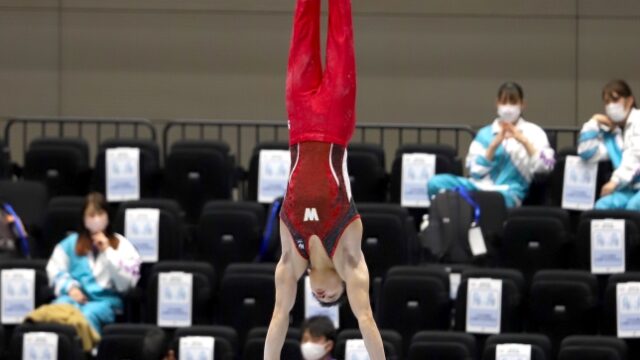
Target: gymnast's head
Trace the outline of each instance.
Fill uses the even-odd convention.
[[[329,307],[341,304],[346,300],[346,287],[344,282],[334,269],[318,269],[311,267],[308,272],[309,275],[312,294],[320,303],[324,307]]]

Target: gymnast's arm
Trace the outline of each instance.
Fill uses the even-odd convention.
[[[353,266],[346,265],[344,269],[344,277],[349,302],[352,310],[358,322],[365,344],[368,353],[371,360],[384,360],[385,358],[383,343],[372,313],[369,296],[369,275],[364,256],[360,250],[358,255],[346,261]]]
[[[297,290],[297,279],[296,278],[292,258],[292,254],[289,248],[289,252],[284,250],[276,269],[275,274],[275,282],[276,288],[275,305],[268,331],[265,345],[264,356],[264,360],[279,360],[282,347],[284,343],[289,323],[289,314],[295,302]]]

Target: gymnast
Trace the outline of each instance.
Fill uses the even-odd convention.
[[[346,297],[357,320],[371,360],[385,359],[382,341],[372,313],[369,296],[369,272],[361,249],[362,223],[352,198],[346,163],[348,143],[352,136],[355,124],[356,73],[350,0],[329,0],[329,22],[325,68],[323,72],[320,54],[320,0],[297,0],[288,65],[286,88],[287,109],[289,118],[290,151],[292,160],[289,180],[280,216],[282,253],[275,274],[276,300],[265,346],[264,359],[271,360],[279,359],[289,323],[289,314],[295,302],[298,280],[307,272],[309,276],[313,295],[324,307],[340,304]]]

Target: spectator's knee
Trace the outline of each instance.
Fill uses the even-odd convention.
[[[640,211],[640,198],[633,198],[633,199],[629,201],[625,208],[627,210],[636,211]]]
[[[610,199],[608,196],[603,198],[602,198],[595,202],[594,209],[597,210],[607,210],[611,208]]]

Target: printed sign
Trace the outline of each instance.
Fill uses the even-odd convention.
[[[432,154],[420,153],[414,153],[410,154],[403,154],[402,161],[401,196],[401,206],[415,208],[426,208],[430,207],[430,200],[428,195],[427,186],[430,179],[435,173],[436,156]]]
[[[106,168],[106,197],[108,202],[119,202],[133,200],[138,200],[140,197],[140,150],[137,148],[110,148],[106,150],[106,160],[105,164]]]
[[[193,282],[193,275],[189,273],[177,272],[159,273],[158,300],[158,314],[157,318],[158,326],[165,327],[186,327],[191,326],[192,320],[192,304]]]
[[[291,164],[290,152],[287,150],[261,150],[259,156],[258,189],[258,202],[263,203],[271,203],[276,199],[285,195],[289,177],[289,172]]]

